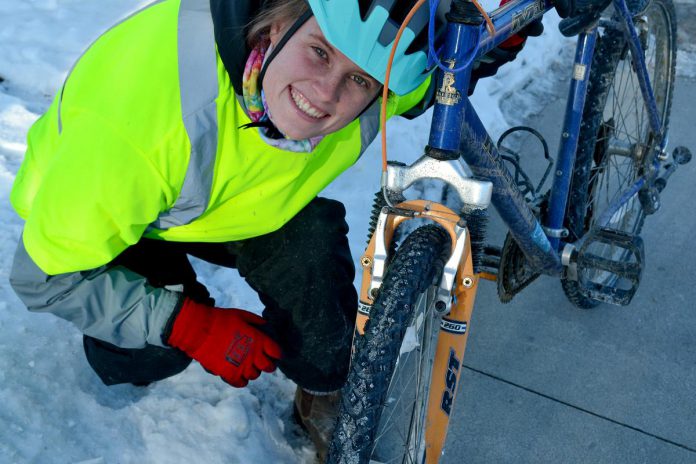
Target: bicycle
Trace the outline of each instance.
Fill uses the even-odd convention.
[[[488,15],[468,0],[453,0],[441,63],[437,72],[437,93],[429,141],[423,156],[410,166],[384,160],[381,191],[376,196],[368,247],[361,260],[363,273],[351,366],[328,458],[329,463],[436,463],[441,456],[458,383],[479,279],[496,280],[501,300],[508,301],[541,274],[559,278],[569,302],[580,308],[591,308],[602,302],[623,305],[630,303],[640,282],[644,252],[640,233],[645,217],[659,210],[659,195],[678,166],[691,161],[688,149],[678,146],[670,156],[666,149],[676,61],[676,19],[672,0],[613,0],[608,8],[561,21],[561,33],[578,37],[564,123],[551,188],[545,195],[539,191],[551,169],[550,165],[537,189],[507,150],[501,143],[509,133],[530,128],[512,128],[495,145],[466,97],[472,62],[553,8],[550,0],[513,0]],[[459,213],[441,203],[423,200],[405,200],[403,192],[418,181],[436,179],[458,194],[463,207]],[[509,230],[502,249],[485,245],[485,217],[492,202]],[[425,221],[401,240],[394,239],[402,225],[414,219]],[[462,158],[474,176],[461,167]]]

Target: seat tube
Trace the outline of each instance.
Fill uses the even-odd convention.
[[[563,233],[564,220],[578,143],[578,138],[588,86],[591,62],[595,47],[597,34],[597,29],[595,27],[588,31],[579,35],[577,44],[573,69],[558,154],[550,197],[548,214],[544,226],[553,249],[558,250]]]
[[[471,65],[460,71],[454,72],[439,70],[437,74],[436,98],[429,140],[429,148],[437,150],[448,159],[458,159],[465,105],[471,74]],[[447,28],[445,46],[442,55],[442,63],[451,70],[463,67],[476,51],[483,17],[469,0],[454,0],[448,15],[449,22]]]

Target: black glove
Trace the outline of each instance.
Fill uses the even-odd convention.
[[[600,11],[607,7],[611,0],[553,0],[554,5],[560,17],[563,18],[572,17]]]
[[[473,94],[476,85],[479,79],[495,75],[501,66],[514,60],[519,52],[523,49],[527,38],[540,36],[543,32],[544,28],[540,18],[528,25],[480,58],[474,63],[468,93],[469,96]],[[502,0],[501,6],[508,2],[510,0]]]

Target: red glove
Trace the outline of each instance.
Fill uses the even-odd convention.
[[[281,350],[277,343],[257,327],[267,322],[261,317],[241,309],[224,309],[210,306],[185,298],[180,311],[175,315],[167,341],[169,345],[180,349],[197,361],[208,371],[221,377],[225,381],[235,387],[245,387],[249,381],[259,377],[261,371],[272,372],[275,368],[276,361],[281,358]]]

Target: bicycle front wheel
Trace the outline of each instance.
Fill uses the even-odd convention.
[[[650,128],[648,112],[641,93],[631,54],[623,31],[615,28],[607,28],[599,40],[593,59],[588,91],[579,137],[579,142],[567,210],[568,228],[573,238],[578,239],[598,226],[597,221],[608,206],[616,202],[622,193],[650,171],[654,163],[656,139]],[[634,17],[636,31],[640,39],[664,134],[668,129],[675,75],[676,53],[676,18],[672,0],[650,0],[641,12]],[[605,227],[632,235],[639,235],[646,214],[638,194],[636,194],[612,215]],[[579,308],[587,309],[597,306],[599,302],[580,294],[579,282],[565,279],[561,283],[569,300]],[[626,248],[603,244],[592,249],[593,254],[615,261],[625,260]],[[612,286],[615,275],[600,271],[591,271],[586,277],[597,284]]]
[[[363,336],[356,336],[353,358],[347,382],[343,390],[342,403],[327,462],[332,463],[422,463],[424,454],[425,413],[431,368],[439,325],[433,313],[434,285],[439,279],[450,251],[450,237],[440,226],[426,225],[413,231],[399,247],[385,274],[384,281],[376,298]]]

